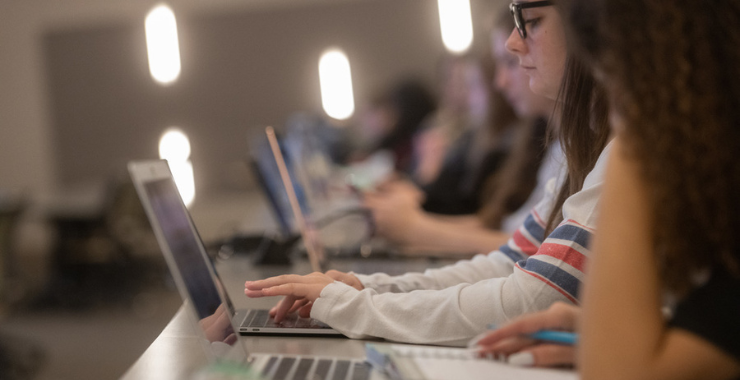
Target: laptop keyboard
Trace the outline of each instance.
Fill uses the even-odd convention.
[[[367,363],[362,361],[352,360],[317,358],[285,357],[279,357],[275,356],[270,358],[262,371],[262,375],[265,379],[274,380],[365,380],[369,379],[371,371],[371,366]]]
[[[269,316],[269,310],[263,309],[256,310],[251,310],[243,322],[242,327],[280,328],[296,328],[319,329],[331,328],[329,326],[317,320],[310,318],[303,318],[294,313],[289,315],[280,323],[275,323],[274,319]]]

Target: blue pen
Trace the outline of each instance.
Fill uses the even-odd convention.
[[[542,330],[527,336],[533,339],[567,345],[576,345],[579,336],[575,333],[547,330]]]
[[[558,331],[550,330],[540,330],[540,331],[527,335],[527,337],[537,340],[567,345],[573,345],[577,344],[578,334],[569,332]],[[492,324],[487,326],[489,330],[490,329],[497,329],[498,327]]]

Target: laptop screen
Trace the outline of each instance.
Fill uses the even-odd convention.
[[[254,149],[255,164],[257,171],[257,178],[264,191],[277,218],[284,236],[290,236],[297,228],[286,189],[283,184],[277,164],[270,148],[269,141],[265,137],[261,137],[255,140]],[[304,215],[310,215],[310,210],[308,196],[301,185],[294,165],[281,142],[280,147],[294,187],[299,204]]]
[[[231,321],[235,311],[222,284],[203,249],[202,242],[191,224],[189,215],[183,204],[172,177],[144,182],[142,186],[150,207],[152,223],[158,225],[160,233],[159,237],[161,245],[165,244],[171,254],[168,261],[172,274],[177,278],[179,273],[180,288],[184,287],[187,294],[183,294],[190,302],[197,316],[197,324],[210,344],[207,347],[212,357],[234,359],[238,360],[246,358],[246,354],[237,343],[238,339]],[[231,346],[240,348],[240,353],[234,354]],[[167,251],[164,246],[162,251]]]

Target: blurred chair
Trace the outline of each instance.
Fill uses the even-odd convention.
[[[73,194],[70,198],[81,200],[76,207],[70,207],[74,202],[63,199],[57,202],[65,207],[51,209],[46,216],[56,231],[57,238],[52,252],[51,277],[44,294],[37,303],[38,307],[86,308],[131,302],[137,295],[151,285],[162,284],[167,273],[163,260],[143,209],[128,176],[118,176],[99,186],[86,190],[78,190],[83,196]]]
[[[25,288],[20,282],[20,274],[17,255],[15,251],[15,236],[20,219],[27,207],[27,202],[24,196],[10,195],[0,192],[0,315],[4,315],[13,304],[18,301],[24,293],[21,289]],[[45,354],[42,348],[36,344],[20,337],[3,334],[0,337],[0,379],[15,380],[33,379],[45,361]]]
[[[19,220],[26,208],[27,203],[24,197],[11,195],[4,195],[0,192],[0,306],[7,307],[10,302],[17,301],[18,296],[15,287],[19,278],[19,274],[18,261],[14,247],[15,236]]]

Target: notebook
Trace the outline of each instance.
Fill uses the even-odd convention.
[[[165,258],[183,299],[190,300],[199,321],[213,315],[214,311],[221,307],[222,317],[229,319],[236,327],[235,331],[245,334],[273,334],[343,336],[339,332],[316,320],[293,315],[278,324],[268,314],[268,309],[235,310],[214,268],[178,191],[166,160],[156,161],[133,162],[129,164],[129,171]]]
[[[577,380],[578,376],[575,371],[558,369],[523,368],[509,365],[503,362],[478,357],[468,349],[427,346],[418,346],[394,344],[366,343],[367,360],[385,376],[393,380],[444,380],[455,379],[478,380]]]

